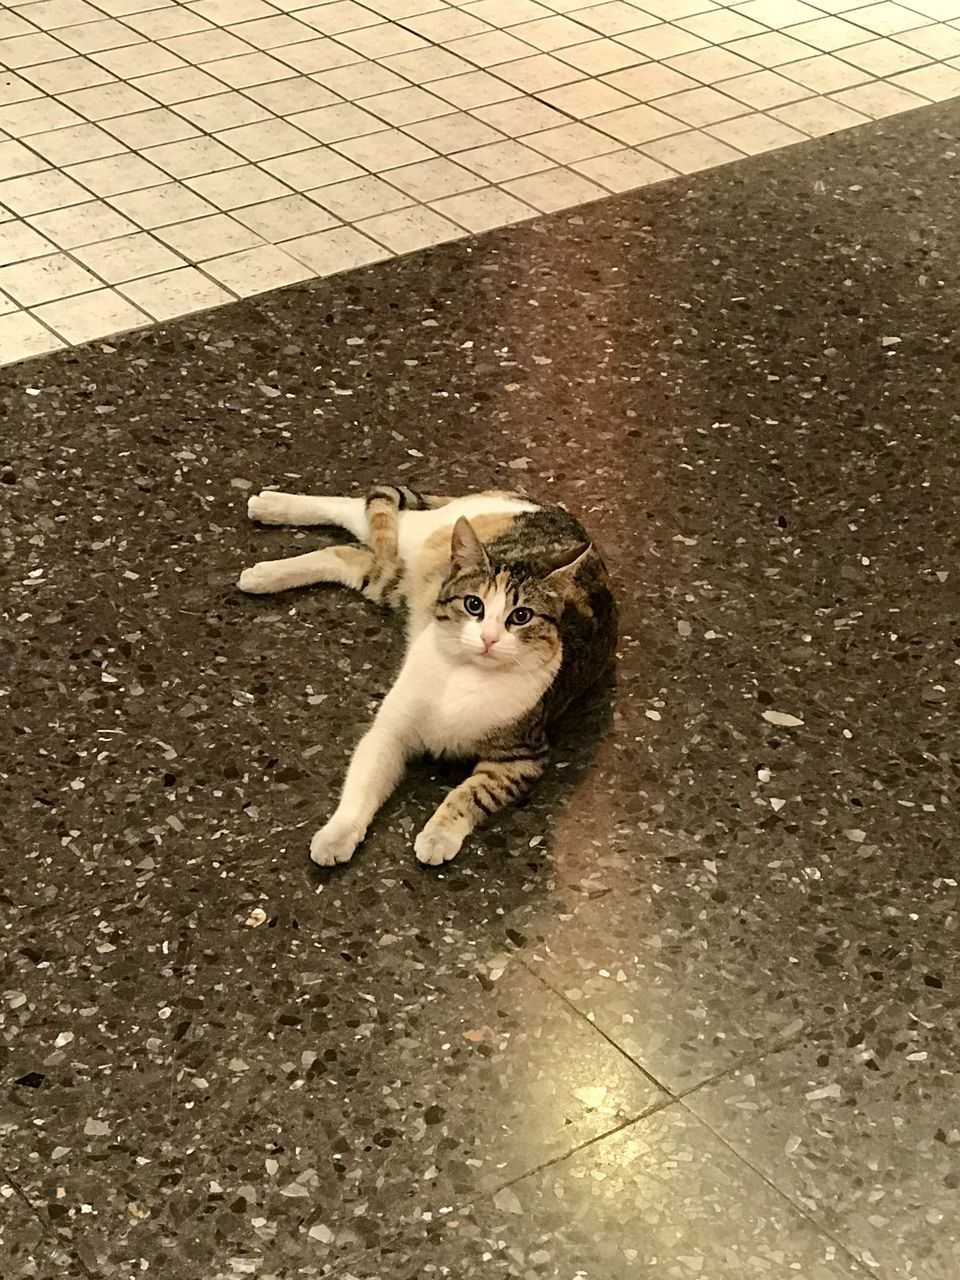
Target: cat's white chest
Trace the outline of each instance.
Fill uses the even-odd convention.
[[[423,691],[421,722],[418,731],[427,749],[437,754],[469,749],[470,745],[511,721],[528,709],[531,703],[520,695],[521,689],[511,689],[512,697],[507,699],[518,708],[512,715],[504,704],[504,690],[498,673],[487,673],[468,666],[446,672],[444,678]]]
[[[430,644],[425,636],[415,642],[395,689],[411,728],[424,748],[432,754],[471,754],[475,744],[500,729],[513,723],[537,704],[553,677],[550,672],[531,674],[509,669],[486,671],[468,663],[449,661]]]

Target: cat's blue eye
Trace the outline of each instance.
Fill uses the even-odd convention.
[[[482,618],[484,614],[484,608],[483,601],[478,597],[474,595],[469,595],[464,597],[463,604],[465,611],[470,615],[477,618]]]
[[[534,615],[533,611],[527,607],[518,607],[512,611],[507,620],[508,624],[514,626],[521,627],[528,624],[532,619]]]

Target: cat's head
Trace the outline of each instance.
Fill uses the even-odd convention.
[[[534,672],[555,664],[561,649],[559,621],[579,563],[592,551],[587,542],[554,554],[547,553],[535,564],[494,565],[468,519],[460,517],[452,532],[449,572],[439,593],[434,615],[447,653],[452,657],[492,671],[512,667]]]

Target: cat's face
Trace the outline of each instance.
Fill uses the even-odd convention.
[[[452,657],[491,671],[510,668],[536,672],[555,664],[561,652],[559,621],[564,605],[564,597],[572,578],[572,565],[539,573],[530,567],[494,567],[468,521],[461,519],[453,533],[450,572],[438,596],[435,617],[445,651]]]
[[[454,656],[488,670],[510,667],[536,670],[551,665],[560,653],[558,622],[563,603],[560,594],[533,578],[518,578],[508,569],[487,572],[471,571],[455,574],[441,592],[436,611],[445,649]]]

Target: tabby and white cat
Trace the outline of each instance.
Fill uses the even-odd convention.
[[[501,807],[520,798],[544,770],[547,753],[546,729],[575,697],[595,683],[613,664],[616,639],[616,612],[604,564],[579,522],[560,506],[541,507],[514,494],[489,492],[460,498],[427,497],[405,488],[374,488],[367,498],[319,497],[265,491],[249,499],[248,516],[263,524],[338,525],[348,530],[363,544],[334,546],[285,559],[260,563],[240,574],[239,589],[253,594],[268,593],[324,582],[348,585],[375,600],[408,610],[408,644],[403,667],[352,758],[337,810],[311,841],[311,858],[322,866],[348,862],[411,757],[425,754],[476,759],[472,774],[449,793],[414,842],[417,858],[434,866],[452,859],[474,827]]]

